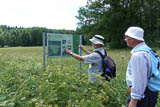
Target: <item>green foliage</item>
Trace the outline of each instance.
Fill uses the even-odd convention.
[[[43,72],[42,63],[42,47],[36,47],[26,48],[19,47],[15,48],[0,48],[0,81],[0,106],[7,107],[67,107],[98,107],[124,107],[127,98],[125,95],[127,88],[125,81],[125,73],[127,65],[130,55],[128,50],[107,50],[108,54],[116,61],[117,67],[117,77],[110,82],[104,81],[102,77],[98,77],[103,80],[101,86],[93,85],[88,82],[88,65],[82,63],[81,76],[77,69],[79,64],[77,60],[71,58],[55,59],[46,59],[46,70],[47,71]],[[157,106],[160,106],[160,103],[158,102]],[[90,49],[92,47],[86,47]],[[160,53],[160,49],[158,52]]]
[[[50,33],[54,33],[52,32],[56,33],[71,34],[75,34],[75,31],[69,30],[57,30],[44,28],[38,27],[26,28],[10,27],[6,25],[0,25],[0,47],[4,47],[5,45],[8,46],[12,47],[15,46],[42,46],[42,34],[43,32]]]
[[[108,44],[110,48],[120,48],[121,46],[120,42],[118,38],[114,37],[113,39],[112,37],[112,42],[111,42]]]
[[[77,18],[79,21],[79,25],[76,31],[82,33],[85,37],[83,38],[87,38],[84,40],[87,41],[89,40],[87,39],[96,34],[100,34],[104,36],[106,40],[106,41],[110,42],[111,46],[109,46],[115,48],[116,45],[119,44],[119,47],[117,47],[117,48],[125,46],[123,42],[124,36],[124,34],[127,28],[131,26],[139,26],[143,28],[144,28],[145,34],[145,39],[153,44],[159,45],[159,42],[156,42],[157,38],[160,39],[160,31],[159,27],[160,5],[160,1],[158,0],[150,1],[152,0],[88,0],[86,6],[79,9]],[[155,38],[155,31],[157,36]],[[118,38],[118,42],[116,39],[113,38]]]

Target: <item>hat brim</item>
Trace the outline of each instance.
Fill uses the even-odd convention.
[[[105,44],[101,41],[95,38],[91,38],[93,39],[88,39],[94,44],[99,44],[103,45]]]
[[[139,37],[133,35],[133,34],[127,32],[126,31],[125,36],[128,36],[137,40],[145,41],[144,40],[143,38],[139,38]]]

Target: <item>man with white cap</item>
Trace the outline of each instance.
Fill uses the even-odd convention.
[[[128,101],[127,99],[126,107],[155,107],[157,100],[157,98],[158,92],[154,92],[149,90],[147,86],[147,83],[149,78],[150,68],[151,66],[149,53],[148,53],[144,51],[136,51],[136,49],[141,48],[147,48],[151,49],[145,44],[143,36],[144,36],[144,31],[142,28],[138,27],[129,27],[125,33],[125,40],[127,44],[127,46],[133,48],[131,51],[131,57],[129,62],[128,65],[126,73],[126,82],[128,86],[130,91],[129,90],[127,94],[128,96]]]
[[[94,48],[93,52],[91,52],[86,49],[81,45],[80,48],[88,55],[82,56],[78,55],[74,53],[69,50],[66,49],[66,53],[72,55],[72,57],[73,57],[78,60],[80,61],[84,61],[84,63],[89,64],[90,64],[89,67],[88,71],[89,81],[92,83],[98,82],[98,84],[100,84],[100,80],[98,78],[97,79],[95,75],[98,75],[96,74],[100,75],[100,70],[101,72],[103,68],[102,65],[102,60],[101,56],[97,53],[94,51],[98,51],[101,52],[104,56],[105,54],[105,52],[103,47],[104,45],[104,37],[100,35],[95,35],[92,39],[88,39],[91,41],[92,45],[93,49]]]

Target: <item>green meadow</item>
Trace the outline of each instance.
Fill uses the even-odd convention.
[[[95,85],[88,83],[88,66],[82,62],[82,67],[79,73],[79,61],[72,58],[46,58],[46,69],[44,73],[43,68],[43,51],[42,47],[13,47],[11,48],[0,48],[0,107],[124,107],[127,99],[126,92],[127,88],[125,80],[125,75],[127,66],[130,56],[130,49],[119,49],[111,50],[107,49],[108,55],[112,57],[115,61],[117,66],[117,77],[110,82],[105,81],[101,76],[102,82],[102,86]],[[160,95],[159,97],[157,107],[160,107]],[[92,51],[91,47],[85,47]],[[160,49],[156,49],[159,53],[160,53]]]

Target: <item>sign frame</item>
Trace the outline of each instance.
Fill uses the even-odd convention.
[[[79,41],[79,35],[73,34],[65,34],[51,33],[47,33],[47,57],[50,58],[66,58],[73,57],[67,54],[66,53],[64,49],[68,49],[77,54],[79,54],[79,49],[78,47],[80,39]]]

